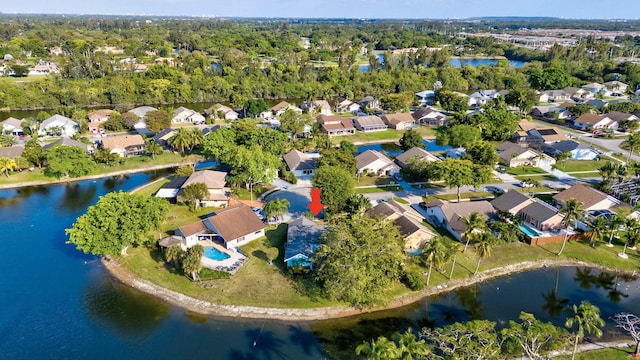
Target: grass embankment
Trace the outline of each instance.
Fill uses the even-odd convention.
[[[607,349],[596,350],[577,353],[575,357],[576,360],[616,360],[629,359],[633,353],[632,349],[622,348],[605,348]],[[562,360],[566,360],[571,359],[571,355],[563,355],[565,356],[554,357],[554,359]]]
[[[166,288],[197,298],[220,304],[242,305],[273,308],[308,308],[344,305],[337,302],[324,299],[318,296],[319,292],[311,280],[300,278],[291,278],[285,271],[285,265],[283,261],[287,224],[271,225],[267,229],[265,238],[255,240],[240,249],[249,259],[241,269],[229,279],[208,280],[202,287],[166,265],[158,250],[152,250],[142,247],[130,249],[129,254],[121,259],[122,264],[139,276]],[[561,247],[561,243],[533,246],[522,243],[514,243],[501,245],[494,248],[489,257],[481,260],[480,272],[498,270],[513,264],[550,260],[580,261],[602,266],[630,271],[640,270],[640,253],[636,250],[627,250],[629,258],[625,260],[616,255],[623,250],[623,243],[614,238],[614,247],[610,248],[599,242],[594,249],[586,242],[569,242],[561,256],[555,255]],[[185,205],[172,205],[170,216],[163,224],[162,231],[168,233],[179,226],[201,219],[215,209],[205,208],[192,213]],[[479,279],[472,277],[478,258],[471,244],[466,252],[458,254],[452,280],[461,281]],[[441,271],[433,270],[428,290],[448,282],[452,263],[447,263]],[[398,281],[384,296],[389,301],[401,295],[417,296],[420,292],[411,292]],[[419,256],[407,256],[405,263],[408,269],[425,273],[429,269]],[[273,265],[269,265],[266,255],[272,247],[278,248],[278,255]],[[155,183],[148,189],[141,189],[140,193],[152,194],[164,183],[160,181]],[[444,237],[446,242],[455,242],[443,228],[437,228],[433,230]]]
[[[179,154],[166,153],[155,157],[154,159],[148,156],[139,156],[127,158],[123,164],[108,167],[102,164],[96,164],[94,170],[86,176],[95,176],[106,175],[123,171],[128,171],[156,166],[174,164],[185,162],[194,162],[202,158],[197,155],[191,155],[183,156]],[[54,182],[58,179],[44,175],[44,168],[39,169],[37,168],[32,171],[24,170],[25,171],[11,173],[10,177],[4,176],[0,178],[0,185],[39,181],[47,181]],[[75,179],[66,179],[70,181]]]

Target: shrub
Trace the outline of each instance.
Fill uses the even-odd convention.
[[[403,276],[402,281],[410,290],[414,291],[418,291],[424,289],[425,283],[423,277],[421,273],[417,271],[406,271]]]

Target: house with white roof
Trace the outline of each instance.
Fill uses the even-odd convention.
[[[172,123],[176,124],[183,123],[203,124],[205,123],[205,119],[203,115],[191,109],[188,109],[184,107],[178,107],[174,112],[174,116],[172,119]]]
[[[425,90],[415,93],[418,103],[422,106],[433,104],[436,102],[435,91],[431,90]]]
[[[336,107],[336,112],[340,113],[344,112],[348,112],[355,113],[359,111],[360,111],[360,104],[356,103],[344,98],[339,98]]]
[[[50,117],[42,122],[38,131],[39,135],[50,135],[65,136],[69,137],[73,135],[80,130],[78,124],[69,118],[58,114],[57,114]]]
[[[239,113],[227,106],[220,104],[215,104],[215,105],[205,110],[206,115],[215,118],[220,118],[231,121],[239,119]]]
[[[314,101],[310,101],[304,102],[300,105],[300,109],[301,109],[305,112],[317,114],[322,115],[333,115],[332,109],[330,104],[325,100],[316,100]]]

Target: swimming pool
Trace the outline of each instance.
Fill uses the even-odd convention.
[[[230,258],[230,255],[220,251],[217,249],[213,247],[205,247],[204,249],[204,253],[203,255],[208,258],[213,260],[218,261],[224,260]]]
[[[526,225],[521,225],[523,224],[519,225],[518,224],[519,229],[525,234],[530,237],[538,237],[539,235],[539,233],[535,230]]]

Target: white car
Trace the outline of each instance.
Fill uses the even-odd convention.
[[[530,188],[535,187],[535,185],[530,183],[524,182],[524,181],[520,183],[521,187],[526,188]]]

